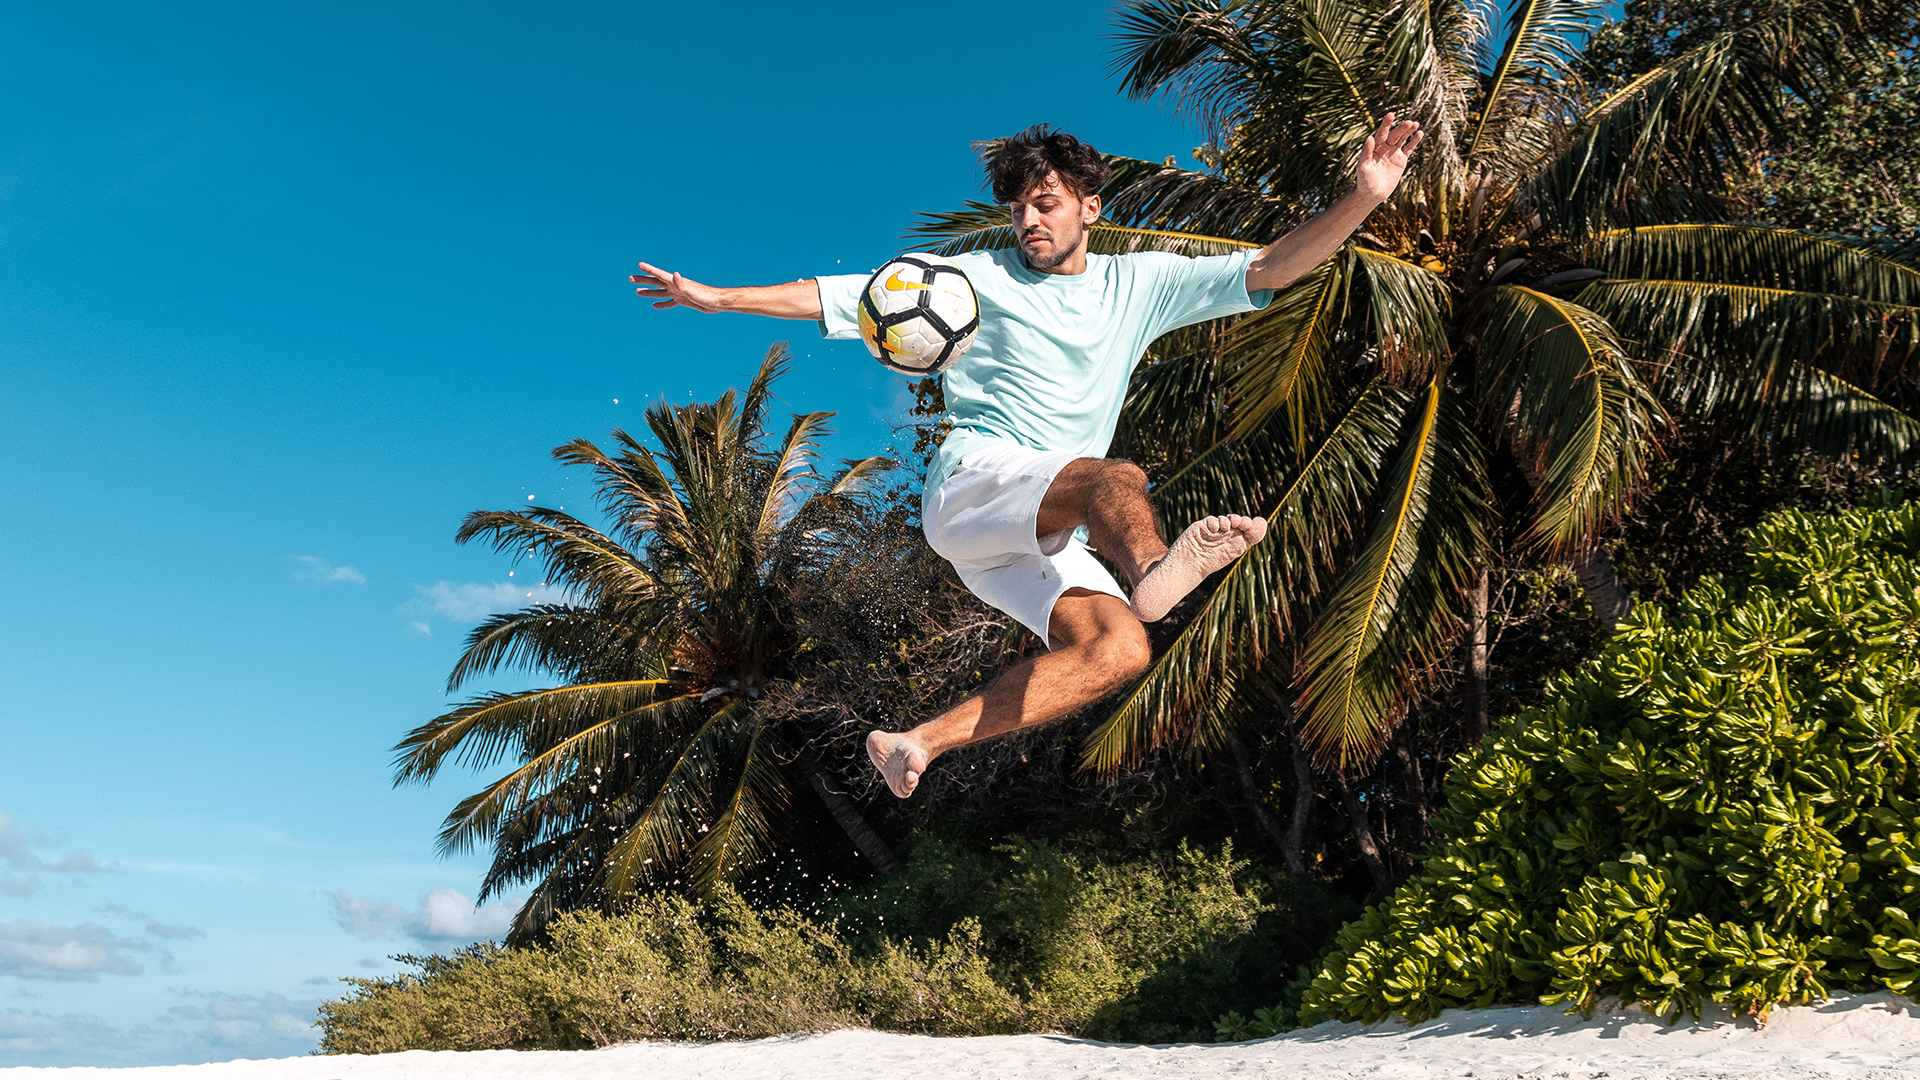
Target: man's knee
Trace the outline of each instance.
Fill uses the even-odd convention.
[[[1103,691],[1133,678],[1145,670],[1152,661],[1151,645],[1144,627],[1133,614],[1124,599],[1082,588],[1072,588],[1056,603],[1050,628],[1050,637],[1057,648],[1073,649],[1083,658],[1088,676],[1104,683]]]
[[[1142,468],[1128,460],[1112,460],[1104,463],[1101,475],[1100,486],[1112,490],[1121,490],[1143,494],[1147,492],[1149,484],[1147,475]]]
[[[1112,685],[1131,680],[1146,670],[1152,662],[1151,646],[1143,625],[1136,622],[1122,622],[1107,629],[1091,643],[1091,658]]]

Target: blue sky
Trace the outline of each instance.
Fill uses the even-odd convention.
[[[405,731],[447,707],[443,683],[467,626],[527,591],[504,559],[451,542],[466,511],[538,502],[580,509],[590,493],[546,457],[555,444],[639,424],[648,400],[708,397],[747,378],[771,341],[791,337],[800,358],[782,393],[789,409],[839,409],[838,455],[883,450],[906,394],[856,343],[822,343],[805,324],[651,311],[624,281],[639,258],[716,283],[762,283],[875,265],[914,215],[981,194],[968,142],[1051,120],[1112,151],[1154,158],[1188,151],[1198,139],[1159,107],[1123,101],[1105,71],[1105,4],[831,5],[69,3],[0,6],[0,461],[7,486],[0,666],[0,1065],[145,1064],[305,1053],[313,1007],[346,977],[393,971],[389,953],[453,947],[498,929],[502,912],[471,907],[482,860],[434,856],[437,821],[475,778],[394,790],[388,750]]]

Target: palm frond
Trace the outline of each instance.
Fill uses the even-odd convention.
[[[1583,112],[1561,141],[1532,161],[1517,165],[1513,178],[1526,195],[1509,210],[1538,215],[1567,235],[1578,237],[1611,227],[1657,223],[1678,214],[1699,219],[1717,216],[1719,204],[1711,193],[1725,190],[1728,171],[1782,131],[1783,91],[1814,88],[1859,15],[1848,0],[1810,0],[1757,12],[1625,84]]]
[[[681,865],[697,841],[702,827],[711,825],[707,812],[725,775],[736,767],[743,744],[751,741],[755,706],[737,698],[712,713],[684,742],[681,751],[672,757],[651,793],[643,795],[645,806],[624,830],[609,853],[603,875],[605,887],[616,896],[632,892],[644,880],[669,867]]]
[[[616,750],[625,745],[647,751],[677,718],[685,715],[698,699],[691,694],[624,709],[596,713],[528,757],[524,764],[458,804],[444,822],[436,847],[442,855],[466,851],[479,839],[499,834],[501,819],[553,794],[554,787],[569,782],[576,787],[594,784],[587,772],[616,767]],[[549,810],[540,816],[547,824],[554,817]],[[650,730],[643,733],[632,730],[643,725]]]
[[[455,536],[461,544],[483,538],[493,550],[505,554],[530,556],[545,564],[546,579],[576,591],[590,602],[607,595],[646,596],[655,595],[661,583],[648,566],[611,538],[560,510],[538,506],[515,511],[477,511],[467,516]]]
[[[1482,57],[1489,73],[1489,83],[1478,99],[1478,117],[1464,157],[1470,164],[1479,155],[1490,125],[1497,130],[1505,128],[1515,117],[1540,108],[1544,88],[1553,87],[1555,97],[1565,94],[1561,87],[1578,81],[1572,68],[1580,50],[1578,43],[1588,37],[1603,19],[1606,5],[1596,0],[1522,0],[1509,12],[1505,42],[1498,55]]]
[[[1643,451],[1663,415],[1605,318],[1579,305],[1526,287],[1499,285],[1487,291],[1478,306],[1476,328],[1481,339],[1480,411],[1484,425],[1508,432],[1514,451],[1535,483],[1535,517],[1528,530],[1531,541],[1556,556],[1583,545],[1600,525],[1618,513],[1645,470]]]
[[[1371,760],[1389,735],[1416,674],[1432,665],[1456,634],[1459,624],[1450,603],[1486,545],[1482,524],[1488,503],[1477,440],[1458,395],[1446,386],[1446,365],[1440,362],[1406,433],[1402,450],[1387,481],[1378,516],[1363,545],[1305,637],[1298,680],[1303,737],[1321,764],[1341,768]]]
[[[1161,338],[1154,351],[1134,372],[1109,456],[1176,465],[1206,455],[1224,439],[1227,396],[1217,325],[1200,324]]]
[[[1278,98],[1297,81],[1305,55],[1300,36],[1292,31],[1297,16],[1290,6],[1275,3],[1210,0],[1133,0],[1116,13],[1112,72],[1120,77],[1122,92],[1137,101],[1160,96],[1196,116],[1211,133],[1221,134],[1233,127],[1252,102]]]
[[[1477,43],[1487,35],[1478,4],[1467,0],[1404,0],[1386,5],[1378,42],[1369,69],[1375,87],[1390,87],[1405,95],[1403,102],[1380,102],[1402,119],[1419,120],[1426,135],[1422,151],[1411,168],[1423,199],[1428,191],[1454,191],[1463,180],[1459,130],[1467,121],[1469,101],[1480,80],[1475,65]],[[1444,218],[1447,198],[1437,207]]]
[[[1671,279],[1843,295],[1871,302],[1901,305],[1920,305],[1920,266],[1916,266],[1910,252],[1859,238],[1748,224],[1668,224],[1605,231],[1592,236],[1585,253],[1587,260],[1615,279]]]
[[[1336,331],[1348,316],[1349,291],[1357,260],[1350,246],[1277,294],[1267,308],[1242,320],[1233,330],[1230,344],[1235,362],[1232,384],[1236,405],[1233,434],[1240,437],[1268,423],[1276,413],[1284,413],[1297,453],[1304,453],[1309,430],[1328,400]]]
[[[1337,554],[1363,522],[1369,498],[1394,450],[1414,398],[1406,391],[1376,379],[1354,397],[1267,509],[1268,536],[1227,569],[1201,609],[1116,709],[1089,737],[1082,755],[1083,766],[1108,773],[1175,738],[1192,718],[1194,704],[1212,699],[1214,683],[1237,667],[1258,663],[1312,614]],[[1161,500],[1180,487],[1171,481],[1155,494]],[[1275,433],[1266,444],[1277,450],[1285,441]]]
[[[780,530],[783,521],[794,512],[797,502],[796,494],[810,477],[812,462],[822,441],[831,435],[832,429],[828,421],[834,413],[817,411],[794,416],[788,432],[776,452],[770,472],[770,480],[761,498],[754,534],[759,545],[767,545]]]
[[[548,745],[607,718],[682,700],[682,696],[672,681],[657,678],[561,687],[513,693],[489,693],[472,700],[412,730],[395,748],[395,784],[430,780],[449,759],[470,768],[485,768],[498,762],[509,751]]]
[[[715,819],[689,852],[692,880],[697,894],[710,896],[720,884],[736,882],[744,870],[769,854],[773,832],[772,815],[786,808],[792,800],[771,747],[772,737],[765,725],[756,725],[750,738],[731,791]]]
[[[770,346],[743,399],[737,425],[738,435],[742,442],[750,443],[764,431],[767,407],[772,395],[772,385],[790,369],[792,359],[791,348],[782,341]]]
[[[1789,362],[1811,364],[1874,388],[1903,374],[1920,349],[1920,306],[1884,303],[1844,294],[1683,280],[1641,279],[1597,281],[1580,292],[1578,302],[1604,316],[1622,335],[1638,341],[1643,359],[1656,365],[1663,395],[1689,415],[1706,415],[1725,395],[1744,393],[1743,383],[1765,383],[1752,377]]]
[[[969,200],[960,211],[921,213],[921,222],[909,227],[904,236],[931,253],[949,257],[970,251],[1009,249],[1018,246],[1004,208]],[[1088,251],[1100,254],[1120,254],[1138,251],[1162,251],[1191,256],[1226,254],[1260,246],[1250,242],[1175,231],[1118,226],[1103,219],[1089,228]]]
[[[862,459],[846,459],[841,469],[830,478],[822,495],[839,499],[859,497],[873,493],[875,487],[885,475],[899,467],[899,462],[889,457],[875,456]]]
[[[1807,451],[1833,458],[1859,455],[1909,468],[1920,454],[1920,421],[1900,408],[1829,372],[1807,365],[1794,365],[1782,380],[1768,405],[1754,409],[1750,425],[1756,438],[1769,434],[1788,440]]]
[[[1375,85],[1367,64],[1367,54],[1384,29],[1376,13],[1342,0],[1301,0],[1298,6],[1298,31],[1307,48],[1299,91],[1306,102],[1306,114],[1320,142],[1342,161],[1355,156],[1379,118],[1366,90]]]
[[[1365,282],[1364,294],[1370,315],[1368,329],[1380,368],[1396,379],[1413,384],[1425,382],[1432,362],[1452,354],[1447,325],[1452,302],[1445,281],[1439,275],[1402,258],[1350,244],[1346,249],[1355,258],[1356,276]]]
[[[1297,223],[1303,209],[1297,199],[1280,199],[1215,176],[1157,162],[1107,155],[1103,156],[1113,173],[1102,190],[1104,214],[1109,224],[1173,232],[1186,235],[1259,240],[1276,238]]]
[[[539,604],[519,611],[491,615],[470,631],[465,648],[450,674],[446,690],[451,694],[471,679],[498,672],[501,668],[546,669],[580,680],[617,667],[623,677],[665,677],[659,644],[670,636],[631,607],[618,614],[566,604]]]

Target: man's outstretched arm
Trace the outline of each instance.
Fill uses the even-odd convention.
[[[1249,266],[1246,277],[1249,291],[1283,288],[1304,275],[1336,251],[1378,205],[1391,196],[1404,173],[1411,155],[1424,136],[1415,121],[1396,121],[1390,112],[1367,140],[1356,169],[1354,188],[1325,210],[1261,250]]]
[[[696,282],[680,274],[664,271],[641,261],[638,265],[641,272],[630,276],[638,296],[654,299],[653,306],[658,309],[685,307],[704,312],[728,311],[790,319],[820,320],[823,312],[816,280],[808,279],[771,286],[713,287]]]

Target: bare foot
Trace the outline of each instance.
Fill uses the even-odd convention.
[[[909,797],[917,786],[918,780],[929,764],[929,758],[925,750],[906,735],[875,730],[867,737],[867,748],[870,759],[883,776],[892,792],[901,799]]]
[[[1229,515],[1206,518],[1192,524],[1176,540],[1163,558],[1150,569],[1133,590],[1130,605],[1136,616],[1143,622],[1157,622],[1210,574],[1227,566],[1265,536],[1266,519]]]

